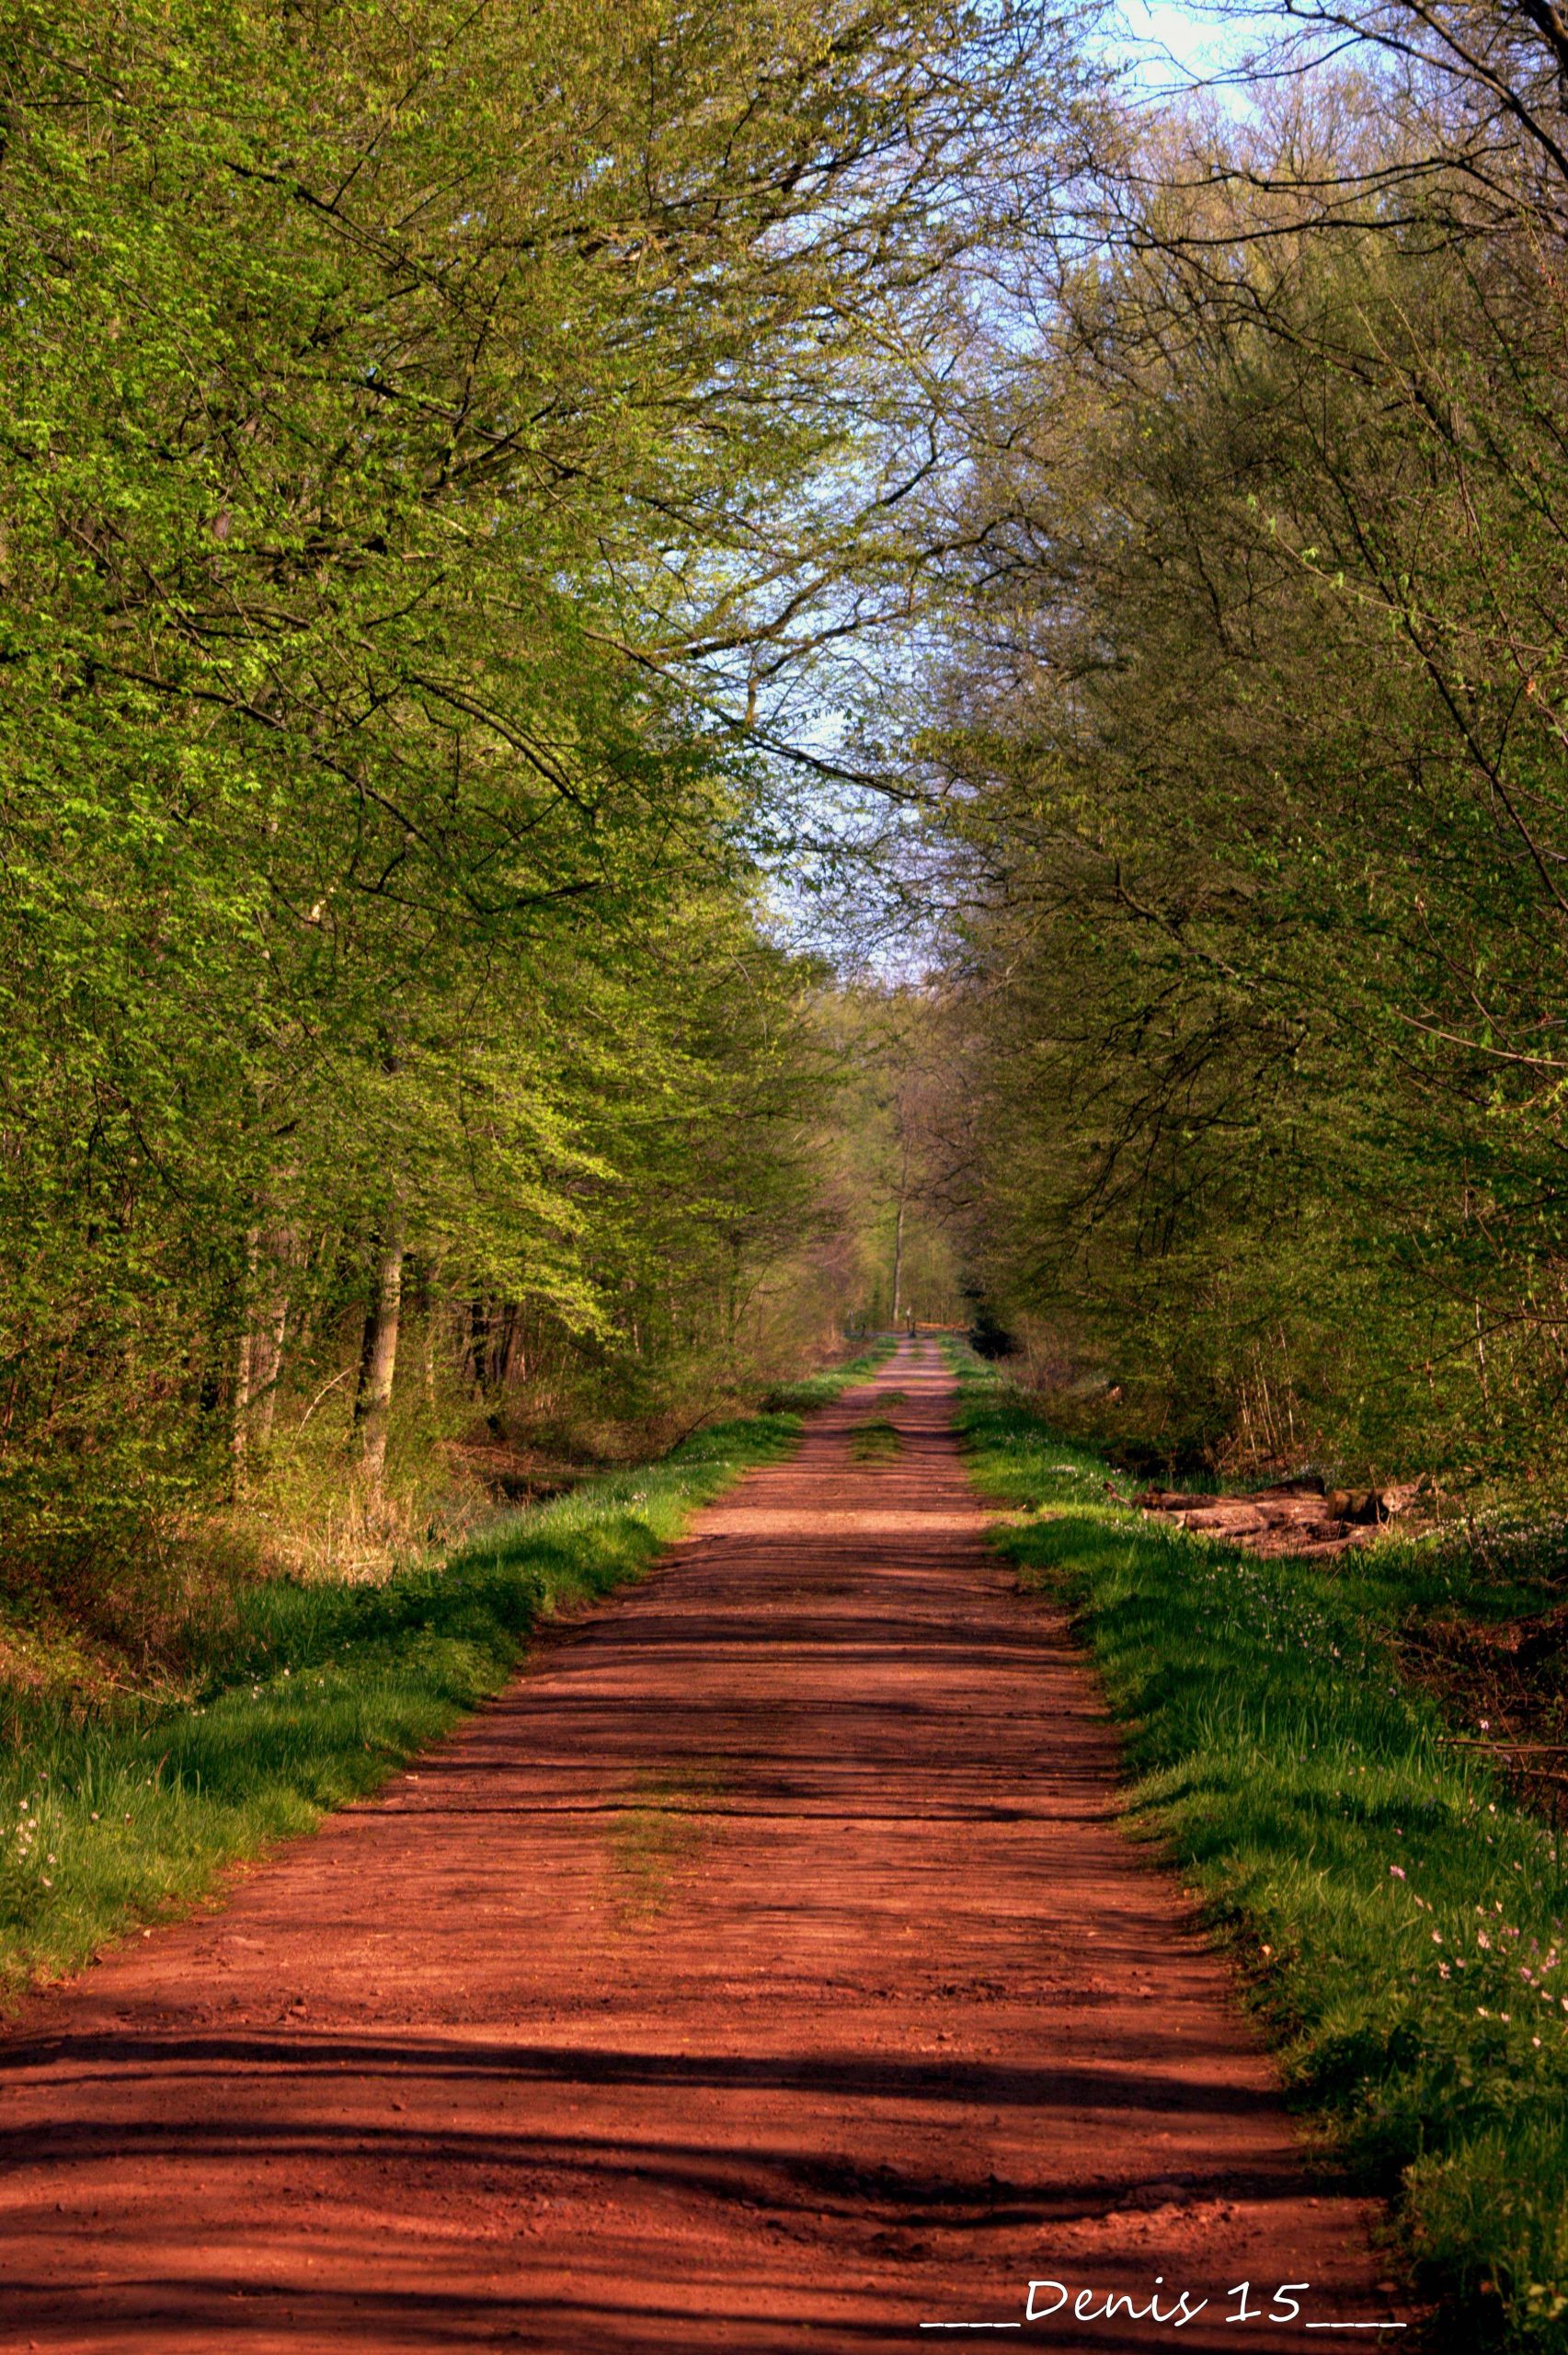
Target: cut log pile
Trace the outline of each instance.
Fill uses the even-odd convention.
[[[1379,1488],[1328,1489],[1319,1481],[1300,1478],[1243,1494],[1225,1497],[1150,1488],[1132,1500],[1145,1511],[1170,1519],[1191,1533],[1238,1544],[1262,1556],[1332,1556],[1373,1537],[1393,1519],[1417,1508],[1432,1492],[1428,1480],[1406,1482]]]

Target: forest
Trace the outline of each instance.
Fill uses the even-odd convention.
[[[572,2091],[523,2171],[473,2181],[603,2272],[604,2347],[738,2348],[800,2234],[855,2230],[812,2270],[812,2346],[893,2347],[888,2268],[1022,2218],[1150,2235],[1252,2277],[1288,2227],[1345,2330],[1397,2293],[1432,2348],[1568,2349],[1568,9],[1546,0],[0,0],[0,2009],[140,1936],[109,1971],[177,1955],[215,2081],[306,2034],[318,1962],[383,1926],[276,1903],[265,1988],[209,2051],[219,1967],[191,1909],[309,1876],[308,1832],[352,1892],[361,1833],[429,1948],[377,2015],[381,1947],[343,1971],[388,2039],[471,1970],[504,2011],[537,1965],[541,2019],[592,2018],[509,2077]],[[628,1988],[615,2066],[681,2200],[722,2184],[722,2231],[776,2233],[700,2314],[674,2257],[658,2326],[614,2304],[637,2269],[551,2170]],[[407,2232],[498,2128],[479,2033],[450,2046],[471,2139],[430,2124]],[[230,2320],[160,2340],[58,2322],[50,2255],[29,2278],[31,2346],[216,2349]],[[458,1793],[444,1833],[397,1849],[434,1743]],[[1104,2087],[1112,2045],[1171,2113],[1116,2164],[1134,2102]],[[1256,1545],[1259,1498],[1333,1512],[1333,1539]],[[430,2348],[405,2309],[287,2344]],[[694,1859],[756,1839],[727,1914]],[[52,2134],[66,2036],[24,2051]],[[1286,2098],[1343,2173],[1320,2209]],[[953,1960],[926,1954],[932,1888],[951,1898]],[[1011,1946],[1059,1894],[1054,1961]],[[191,2197],[223,2172],[187,2118]]]
[[[964,879],[950,960],[966,1202],[978,1236],[967,1261],[1059,1379],[1105,1383],[1102,1420],[1158,1455],[1230,1465],[1334,1460],[1363,1476],[1420,1468],[1481,1483],[1560,1482],[1565,1302],[1562,1255],[1564,654],[1562,603],[1564,101],[1568,33],[1553,6],[1292,4],[1262,13],[1266,78],[1117,125],[1087,240],[1051,272],[1041,334],[1005,333],[985,383],[949,559],[965,589],[923,748]],[[1260,12],[1225,14],[1258,40]]]
[[[0,1364],[6,1588],[91,1618],[183,1558],[199,1580],[277,1563],[386,1563],[499,1485],[531,1494],[554,1453],[623,1454],[810,1354],[869,1298],[868,1259],[891,1202],[889,1096],[865,1061],[884,1015],[784,922],[778,905],[813,821],[789,781],[845,767],[797,745],[801,671],[905,610],[918,560],[895,519],[926,469],[927,381],[952,353],[951,291],[1018,210],[1019,190],[990,184],[998,135],[1028,169],[1071,129],[1071,97],[1036,78],[1037,11],[873,6],[826,38],[806,6],[597,9],[162,5],[7,9],[4,35],[4,894]]]
[[[935,1321],[980,1320],[1079,1420],[1149,1463],[1555,1483],[1566,1307],[1555,1186],[1562,1143],[1562,528],[1565,37],[1551,7],[1396,4],[1230,12],[1229,74],[1186,93],[1112,71],[1097,12],[1007,0],[895,7],[595,11],[153,5],[8,10],[5,41],[4,898],[0,1353],[6,1586],[76,1610],[155,1561],[393,1557],[429,1518],[571,1453],[635,1449],[892,1312],[905,1225]]]

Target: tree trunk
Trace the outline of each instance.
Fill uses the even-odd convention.
[[[399,1338],[405,1242],[402,1219],[395,1216],[387,1229],[378,1269],[376,1288],[366,1315],[354,1415],[354,1430],[359,1456],[372,1490],[379,1490],[384,1465],[389,1415]]]
[[[292,1226],[283,1225],[271,1230],[266,1239],[266,1257],[270,1274],[270,1295],[253,1320],[250,1343],[251,1433],[258,1450],[265,1453],[271,1441],[290,1314],[290,1278],[299,1258],[299,1238]]]
[[[250,1435],[251,1404],[255,1387],[253,1336],[249,1325],[249,1294],[254,1284],[259,1244],[259,1230],[253,1225],[246,1233],[246,1323],[236,1338],[231,1429],[231,1495],[237,1499],[244,1486]]]
[[[250,1338],[250,1372],[253,1401],[252,1435],[258,1450],[264,1453],[270,1444],[286,1335],[289,1304],[287,1292],[279,1290],[252,1331]]]
[[[497,1387],[504,1394],[509,1389],[519,1313],[514,1305],[509,1304],[502,1309],[495,1356]]]
[[[249,1435],[249,1413],[252,1390],[252,1338],[248,1331],[243,1331],[237,1336],[231,1432],[231,1494],[237,1498],[244,1486]]]
[[[905,1213],[905,1198],[900,1190],[897,1209],[892,1280],[892,1325],[896,1328],[900,1322],[901,1309],[901,1271],[903,1232]]]
[[[476,1298],[471,1303],[466,1352],[473,1386],[482,1396],[488,1387],[489,1316],[486,1303],[481,1298]]]

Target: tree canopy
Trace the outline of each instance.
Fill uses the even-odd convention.
[[[1071,1337],[1164,1450],[1536,1466],[1551,1458],[1568,1301],[1556,1208],[1562,1144],[1564,392],[1559,224],[1563,92],[1554,11],[1399,4],[1281,8],[1268,80],[1241,113],[1194,102],[1128,124],[1105,180],[1097,241],[1042,278],[1040,338],[998,354],[977,401],[949,660],[925,746],[973,883],[956,967],[979,1110],[968,1180],[978,1252],[1007,1312]]]
[[[499,1373],[474,1334],[532,1318],[587,1363],[709,1361],[816,1232],[806,1162],[826,1103],[810,969],[777,944],[756,859],[789,666],[907,595],[910,548],[875,526],[920,468],[925,358],[952,346],[957,283],[1017,221],[1023,191],[1073,128],[1071,71],[1040,72],[1059,15],[1016,0],[772,0],[769,6],[297,5],[297,0],[132,0],[116,9],[14,6],[0,12],[0,827],[4,835],[0,1223],[7,1270],[0,1327],[13,1542],[29,1559],[233,1481],[274,1433],[279,1388],[326,1374],[343,1320],[365,1319],[360,1374],[329,1400],[378,1476],[400,1313],[416,1297],[472,1383]]]

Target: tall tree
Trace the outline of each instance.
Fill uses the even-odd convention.
[[[880,524],[921,469],[927,382],[954,340],[958,281],[1017,225],[1046,158],[1074,138],[1075,66],[1040,69],[1068,17],[1028,0],[839,0],[537,10],[514,0],[420,0],[395,12],[319,0],[131,0],[113,10],[12,3],[0,10],[0,553],[6,598],[0,627],[0,1007],[14,1048],[0,1080],[0,1244],[7,1267],[0,1353],[16,1544],[92,1546],[130,1507],[153,1513],[220,1476],[273,1412],[292,1291],[312,1287],[317,1340],[349,1284],[370,1335],[361,1423],[372,1468],[394,1360],[392,1260],[544,1307],[588,1333],[601,1317],[617,1173],[604,1158],[605,1067],[579,1049],[595,969],[619,1000],[626,1048],[656,1039],[670,939],[696,922],[752,932],[757,797],[790,664],[908,598],[911,552]],[[712,1140],[732,1040],[670,1063],[672,1100]]]
[[[1308,75],[1239,125],[1198,113],[1143,134],[1108,202],[1094,267],[1059,273],[1045,351],[1000,354],[990,410],[980,408],[965,578],[978,599],[930,751],[955,785],[948,823],[968,847],[978,903],[965,958],[990,1131],[981,1150],[982,1255],[1001,1292],[1077,1333],[1114,1373],[1144,1380],[1173,1436],[1219,1448],[1242,1427],[1378,1463],[1413,1450],[1508,1463],[1548,1448],[1564,1367],[1560,1154],[1562,396],[1565,360],[1538,135],[1559,102],[1547,75],[1478,189],[1472,122],[1493,99],[1398,45],[1398,20],[1419,17],[1433,40],[1477,11],[1398,8],[1315,11],[1375,33],[1358,73]],[[1542,57],[1520,16],[1509,55]]]

